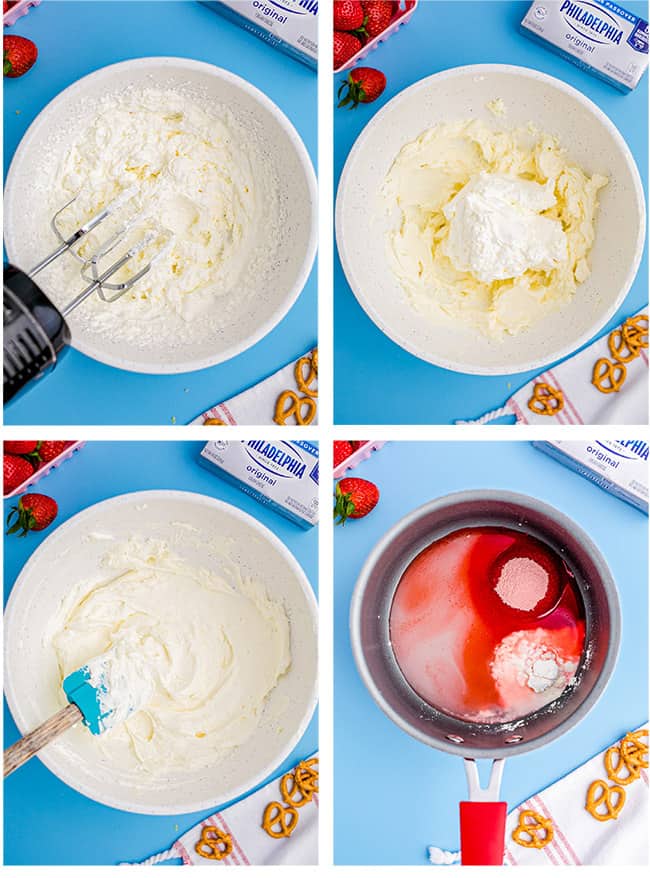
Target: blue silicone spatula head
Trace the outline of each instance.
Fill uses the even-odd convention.
[[[82,713],[84,725],[95,735],[99,735],[125,720],[135,711],[141,709],[151,696],[152,688],[146,674],[133,674],[133,668],[117,651],[113,650],[92,659],[85,665],[74,671],[64,678],[62,686],[69,701],[77,705]]]

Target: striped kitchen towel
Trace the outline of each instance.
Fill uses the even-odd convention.
[[[509,813],[506,823],[506,847],[504,864],[529,866],[578,865],[640,866],[648,864],[648,770],[641,770],[639,778],[624,786],[625,802],[616,819],[597,820],[585,808],[587,793],[592,782],[600,779],[610,786],[605,767],[603,751],[552,785],[523,802]],[[553,836],[551,842],[540,849],[524,847],[515,842],[512,837],[523,810],[530,810],[553,823]],[[431,846],[428,851],[430,862],[437,865],[457,863],[460,856]]]
[[[648,423],[648,348],[639,348],[637,356],[619,365],[614,361],[610,347],[610,337],[621,330],[622,323],[617,329],[597,340],[577,354],[538,375],[512,395],[502,407],[489,412],[475,420],[456,421],[457,424],[485,424],[503,417],[514,416],[518,424],[587,424],[618,424],[643,425]],[[537,414],[528,407],[536,392],[536,385],[544,385],[562,398],[562,408],[555,414]],[[612,392],[602,392],[592,381],[595,364],[602,360],[603,373],[610,371],[619,389]],[[645,318],[647,326],[647,310],[639,312],[630,319]],[[605,376],[603,386],[608,388],[612,386]]]
[[[215,813],[194,826],[164,851],[132,865],[154,865],[167,860],[180,858],[184,865],[318,865],[318,795],[314,794],[308,802],[295,809],[287,808],[282,796],[280,776],[257,791],[229,807]],[[273,837],[262,826],[266,807],[273,802],[279,804],[278,819],[270,828],[278,835],[291,819],[291,809],[295,813],[296,825],[289,835]],[[227,855],[217,859],[214,855],[215,850],[229,850]]]

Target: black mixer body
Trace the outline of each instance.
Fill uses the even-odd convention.
[[[5,405],[23,392],[36,381],[42,378],[52,370],[70,343],[70,331],[63,316],[34,281],[24,272],[12,265],[5,265],[3,279],[3,322],[4,326],[3,347],[4,398]]]

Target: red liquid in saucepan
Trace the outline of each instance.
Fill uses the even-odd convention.
[[[584,607],[573,577],[556,552],[532,536],[508,528],[476,527],[459,530],[431,544],[412,561],[400,580],[390,612],[390,636],[395,657],[408,683],[424,700],[441,710],[469,721],[501,722],[519,718],[556,699],[571,681],[582,654],[585,636]]]

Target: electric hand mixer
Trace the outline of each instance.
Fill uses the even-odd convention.
[[[51,225],[60,245],[27,273],[12,265],[5,265],[3,308],[4,335],[3,360],[5,405],[34,381],[51,372],[70,341],[70,331],[65,318],[95,291],[107,304],[116,301],[148,273],[155,261],[162,255],[171,236],[167,230],[146,231],[111,263],[105,267],[106,257],[125,241],[127,233],[134,223],[133,219],[122,226],[85,259],[73,247],[126,204],[133,192],[126,190],[68,236],[61,230],[61,215],[77,200],[78,194],[55,213]],[[57,308],[32,278],[68,251],[81,263],[80,276],[89,284],[61,309]],[[137,265],[135,273],[118,283],[108,281],[134,259],[139,262],[148,246],[157,242],[158,251],[142,266]]]

